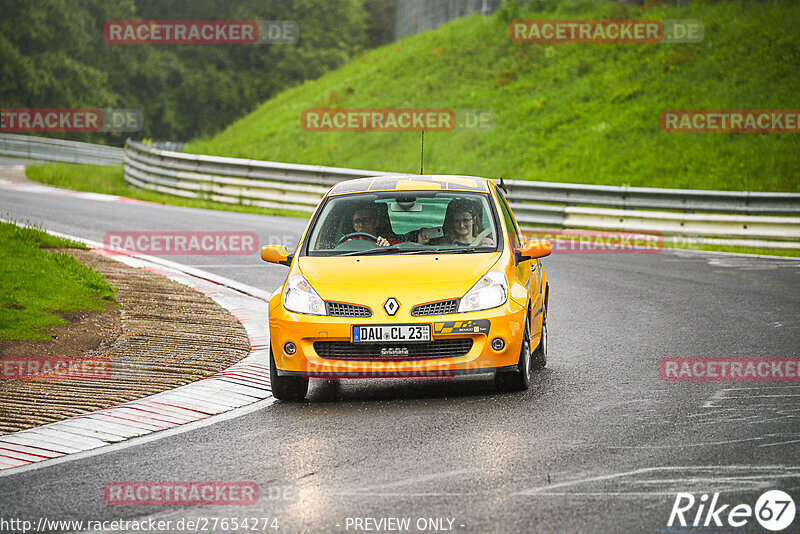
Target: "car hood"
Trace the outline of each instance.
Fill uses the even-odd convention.
[[[401,301],[401,308],[408,312],[410,306],[432,301],[459,298],[475,284],[477,280],[497,262],[500,253],[496,253],[341,257],[300,257],[298,268],[323,299],[366,305],[378,310],[390,296]]]

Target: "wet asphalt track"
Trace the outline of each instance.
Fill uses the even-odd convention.
[[[316,382],[305,404],[265,403],[263,408],[192,430],[35,470],[0,477],[0,515],[4,518],[97,520],[250,517],[278,518],[281,532],[354,532],[354,518],[410,518],[410,532],[419,532],[416,521],[440,518],[456,532],[709,532],[701,528],[666,528],[677,492],[721,493],[720,504],[751,504],[767,489],[783,489],[800,505],[800,386],[798,382],[665,382],[659,376],[659,361],[666,357],[800,356],[800,261],[666,251],[659,254],[561,254],[543,260],[551,283],[549,364],[526,393],[497,395],[486,377],[467,377],[449,381]],[[46,228],[100,241],[108,231],[162,230],[255,231],[263,242],[294,244],[305,225],[304,220],[133,203],[106,202],[0,189],[0,216],[40,223]],[[102,496],[107,481],[247,480],[258,483],[262,495],[255,506],[108,506]],[[285,267],[265,265],[257,256],[167,256],[171,260],[204,269],[262,289],[274,289],[285,274]],[[717,529],[712,532],[759,532],[760,528],[753,518],[746,527]],[[800,512],[792,530],[800,531]],[[693,521],[697,506],[686,517]]]

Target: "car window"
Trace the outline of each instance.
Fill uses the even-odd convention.
[[[512,213],[509,205],[502,192],[498,188],[496,192],[500,203],[502,214],[514,248],[520,248],[521,244],[521,232]]]
[[[389,252],[439,253],[444,252],[487,252],[497,249],[499,244],[497,218],[488,195],[484,193],[422,191],[351,194],[332,196],[327,199],[314,221],[304,248],[305,253],[311,255],[334,255],[363,252],[383,247]],[[380,249],[369,253],[382,253]]]

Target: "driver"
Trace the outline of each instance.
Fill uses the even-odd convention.
[[[379,219],[373,203],[358,206],[353,212],[351,221],[355,233],[365,233],[375,237],[375,241],[377,245],[382,247],[396,244],[401,241],[398,239],[388,238],[378,235]],[[352,239],[370,239],[366,236],[357,236]]]

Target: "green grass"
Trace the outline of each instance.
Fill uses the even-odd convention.
[[[138,188],[129,185],[124,179],[122,165],[106,166],[63,163],[41,164],[26,167],[26,176],[31,180],[50,185],[81,191],[85,191],[120,196],[164,204],[188,207],[284,216],[307,217],[307,213],[293,211],[223,203],[202,199],[189,199]]]
[[[692,244],[688,243],[672,244],[674,243],[664,243],[664,248],[671,248],[688,250],[711,251],[732,253],[790,257],[800,257],[800,250],[796,249],[757,247],[753,248],[737,246],[723,245]]]
[[[3,282],[0,288],[0,340],[41,340],[50,338],[44,331],[48,326],[68,324],[57,312],[69,313],[79,310],[102,310],[115,300],[115,290],[99,273],[82,264],[66,252],[47,252],[41,247],[87,248],[82,244],[54,237],[37,228],[23,228],[11,223],[0,222],[0,278]]]
[[[415,173],[419,170],[419,133],[306,132],[300,128],[300,114],[304,109],[323,107],[370,108],[398,107],[490,109],[498,118],[490,132],[430,132],[425,139],[425,173],[462,174],[562,182],[679,188],[800,192],[800,134],[662,133],[658,116],[664,109],[796,109],[800,85],[797,69],[800,53],[796,21],[800,19],[800,3],[729,1],[709,3],[698,0],[683,8],[644,7],[592,1],[558,2],[538,0],[539,11],[512,12],[505,8],[491,17],[471,16],[363,54],[336,71],[279,94],[213,138],[195,140],[186,147],[188,152],[289,162]],[[706,28],[703,42],[695,44],[515,44],[508,39],[508,21],[517,18],[581,18],[700,19]]]

